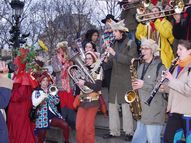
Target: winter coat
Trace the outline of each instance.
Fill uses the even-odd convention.
[[[9,102],[11,96],[11,92],[12,86],[13,85],[12,80],[9,80],[11,79],[1,77],[0,80],[0,108],[1,109],[5,109],[7,106]],[[4,118],[2,113],[1,110],[0,111],[0,143],[6,143],[10,142],[8,140],[8,131],[6,123],[5,118]]]
[[[169,88],[170,87],[169,91],[169,95],[168,102],[167,111],[171,113],[187,114],[191,115],[191,110],[190,106],[191,102],[191,64],[187,66],[178,74],[177,78],[173,78],[168,84]],[[176,77],[177,73],[178,65],[173,72],[173,77]]]
[[[117,94],[118,103],[120,104],[123,103],[126,103],[124,99],[125,93],[130,90],[132,90],[131,81],[130,69],[131,59],[137,57],[137,50],[135,42],[131,40],[131,42],[128,42],[129,40],[125,35],[121,40],[117,41],[114,42],[113,50],[114,49],[116,53],[115,57],[110,54],[110,60],[112,63],[112,70],[110,87],[109,92],[109,102],[111,103],[115,103],[115,98]]]
[[[165,68],[162,64],[160,59],[153,59],[153,60],[150,65],[149,64],[149,63],[144,63],[140,65],[137,72],[138,74],[138,78],[141,79],[144,65],[145,64],[145,67],[149,66],[144,76],[142,80],[144,80],[144,83],[142,88],[138,90],[139,96],[140,96],[142,111],[142,115],[141,122],[148,125],[155,124],[163,124],[165,120],[165,114],[167,102],[166,101],[163,97],[162,95],[163,94],[158,91],[151,103],[150,106],[146,105],[144,102],[148,99],[150,94],[157,82],[157,80],[160,80],[162,73],[163,70],[165,70]],[[158,68],[158,72],[157,70]]]

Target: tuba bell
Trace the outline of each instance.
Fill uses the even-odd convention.
[[[82,79],[88,82],[95,83],[94,79],[93,79],[88,70],[84,64],[81,58],[79,53],[77,53],[73,56],[72,56],[70,60],[71,60],[77,65],[73,65],[68,68],[68,72],[70,76],[74,81],[74,82],[78,82],[80,78],[81,79]],[[83,93],[87,93],[87,94],[92,92],[94,90],[92,90],[88,87],[86,86],[82,86],[84,87],[79,87]]]
[[[137,91],[135,90],[130,90],[132,91],[128,91],[125,95],[125,97],[124,97],[126,102],[130,105],[130,109],[132,113],[133,118],[136,120],[140,120],[141,118],[142,109],[141,107],[140,98]],[[140,61],[141,60],[143,56],[140,56],[140,57],[131,61],[130,69],[131,77],[131,81],[133,82],[138,78],[136,69],[134,65],[135,60],[136,61]]]

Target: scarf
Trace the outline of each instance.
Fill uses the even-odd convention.
[[[181,60],[180,60],[177,62],[178,66],[183,67],[184,67],[191,63],[191,55],[189,55],[189,56]]]

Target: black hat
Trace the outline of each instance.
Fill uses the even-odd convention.
[[[112,19],[113,21],[118,22],[118,20],[116,20],[112,14],[108,14],[105,19],[102,19],[101,22],[105,24],[108,19]]]

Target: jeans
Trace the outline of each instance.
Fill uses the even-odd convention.
[[[137,128],[134,134],[132,141],[132,143],[148,143],[146,142],[151,143],[161,143],[161,141],[160,137],[163,126],[161,125],[146,125],[143,123],[139,121],[137,123]]]

